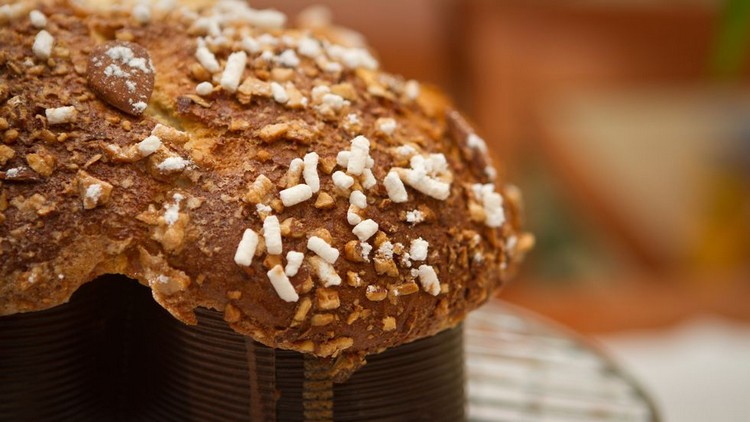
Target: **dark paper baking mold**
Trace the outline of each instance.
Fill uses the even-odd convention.
[[[217,311],[198,308],[198,326],[185,326],[153,302],[147,288],[123,277],[107,276],[80,288],[68,303],[49,310],[0,318],[0,420],[120,420],[187,421],[228,420],[279,421],[459,421],[465,419],[463,335],[460,326],[431,337],[400,346],[367,358],[368,363],[343,383],[332,382],[329,361],[294,352],[266,347],[232,331]]]

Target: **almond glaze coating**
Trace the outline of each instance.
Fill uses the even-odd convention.
[[[284,14],[270,10],[255,10],[238,1],[107,5],[87,6],[79,2],[51,0],[0,5],[0,316],[44,309],[66,302],[77,288],[103,274],[122,274],[152,288],[154,299],[182,322],[196,324],[195,307],[218,309],[233,329],[266,345],[327,357],[359,357],[431,335],[459,323],[512,275],[534,239],[522,230],[519,190],[498,177],[487,155],[486,144],[438,90],[382,71],[373,52],[345,33],[330,27],[288,28]]]

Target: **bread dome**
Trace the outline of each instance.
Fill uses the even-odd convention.
[[[381,70],[373,52],[330,30],[285,28],[285,16],[272,10],[255,10],[236,0],[192,8],[163,1],[148,9],[140,5],[91,9],[69,1],[42,1],[0,6],[0,211],[0,315],[41,310],[66,302],[78,287],[104,274],[122,274],[151,287],[154,299],[179,320],[194,325],[196,306],[219,310],[233,329],[266,345],[323,356],[362,356],[433,334],[457,324],[512,274],[533,239],[522,232],[518,189],[497,178],[483,140],[438,91]]]

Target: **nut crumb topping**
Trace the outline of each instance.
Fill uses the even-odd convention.
[[[335,205],[335,201],[332,196],[325,192],[320,192],[315,202],[314,207],[321,209],[331,209]]]
[[[380,286],[376,285],[368,285],[366,289],[366,297],[371,301],[381,301],[385,299],[388,295],[388,291],[384,288]]]
[[[397,327],[396,320],[394,317],[388,316],[390,317],[384,317],[382,321],[383,327],[384,328],[382,328],[384,332],[394,331]]]
[[[15,150],[12,148],[8,146],[4,145],[0,145],[0,166],[3,166],[9,161],[15,157]]]
[[[109,183],[94,177],[83,171],[79,171],[77,180],[79,192],[84,209],[89,210],[105,204],[109,201],[113,186]]]
[[[316,289],[317,309],[322,310],[330,310],[337,309],[340,305],[340,301],[338,293],[336,290],[323,288]]]

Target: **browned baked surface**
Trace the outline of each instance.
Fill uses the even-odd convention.
[[[370,353],[438,332],[459,322],[512,273],[532,239],[521,232],[518,190],[500,181],[480,191],[492,172],[481,143],[447,100],[433,90],[380,71],[365,49],[343,49],[325,40],[326,30],[260,29],[242,20],[274,27],[277,16],[253,12],[233,13],[237,3],[224,3],[224,11],[193,14],[181,8],[150,9],[150,18],[130,7],[94,12],[58,0],[0,7],[0,301],[0,314],[35,311],[64,303],[79,286],[105,273],[122,273],[152,287],[154,299],[185,323],[195,323],[194,307],[222,309],[232,328],[267,345],[328,356]],[[105,84],[86,82],[95,71],[90,54],[99,45],[117,38],[146,48],[154,68],[155,87],[142,116],[127,114],[110,104]],[[300,183],[305,193],[313,180],[288,174],[291,161],[317,152],[320,191],[302,203],[284,207],[279,192]],[[337,163],[337,157],[359,134],[369,139],[369,158],[376,184],[366,189],[366,171]],[[378,232],[361,242],[347,218],[352,190],[361,190],[368,204],[358,218],[377,223]],[[284,271],[289,250],[305,253],[298,274],[287,278],[295,291],[278,294],[266,273],[277,265]],[[332,266],[342,283],[318,271],[323,259],[307,247],[310,236],[322,238],[340,253]],[[271,214],[279,219],[283,254],[270,255],[266,249],[262,220]],[[251,266],[236,263],[235,254],[247,228],[260,237]],[[229,74],[222,80],[228,55],[245,50],[247,60],[235,93]],[[383,183],[391,168],[406,184],[407,202],[394,203]],[[442,153],[449,168],[418,176],[408,156],[415,153],[439,168]],[[35,47],[42,25],[28,17],[31,10],[40,10],[46,18],[43,28],[54,40],[47,59],[43,40]],[[213,74],[196,57],[200,36],[220,66]],[[420,184],[450,186],[444,201],[411,186]],[[428,245],[426,260],[410,259],[411,243],[421,237]],[[334,184],[332,173],[339,171],[355,179],[350,188]],[[154,153],[142,141],[154,134],[162,143]],[[213,81],[211,93],[196,94],[197,83]],[[492,206],[492,189],[503,195],[502,210]],[[279,82],[288,101],[269,88],[272,81]],[[62,111],[62,121],[52,108],[73,107]],[[441,284],[430,285],[432,270]],[[373,249],[363,259],[361,247]],[[272,183],[264,190],[263,174]]]

